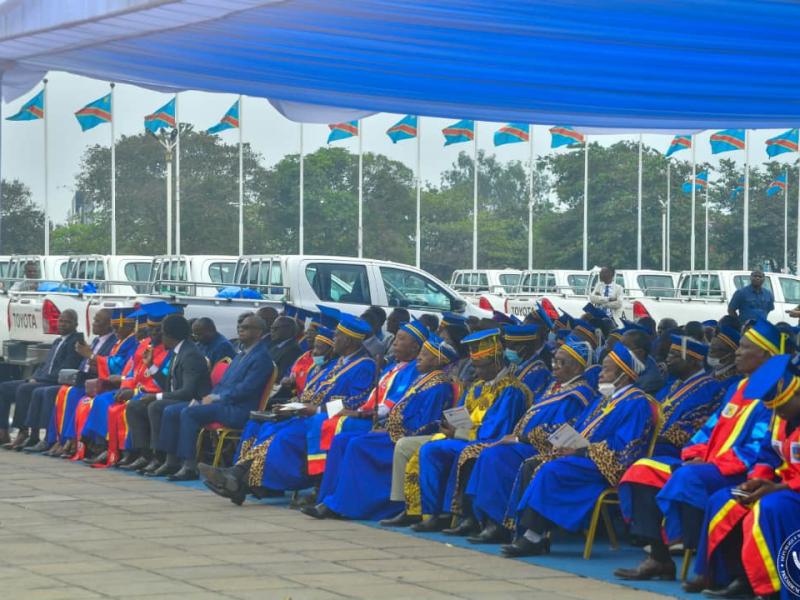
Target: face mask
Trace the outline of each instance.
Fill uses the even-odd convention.
[[[599,393],[604,397],[608,397],[612,395],[614,391],[614,383],[599,383],[598,386]]]
[[[518,352],[507,348],[504,350],[504,356],[508,361],[512,363],[517,364],[523,362]]]
[[[721,362],[721,358],[711,357],[710,356],[705,359],[707,363],[710,368],[714,369],[720,366]]]
[[[315,365],[315,366],[319,367],[324,365],[325,361],[325,357],[321,355],[317,355],[319,356],[313,356],[313,361]]]

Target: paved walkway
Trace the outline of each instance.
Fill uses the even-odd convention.
[[[31,600],[110,598],[165,599],[302,599],[372,598],[428,600],[463,598],[509,600],[514,599],[649,600],[660,596],[562,572],[345,521],[317,521],[282,507],[247,503],[240,508],[205,491],[110,471],[99,471],[53,459],[0,451],[0,589],[4,598],[20,597]]]

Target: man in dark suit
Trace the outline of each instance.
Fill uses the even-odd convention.
[[[251,314],[238,325],[239,339],[242,349],[229,366],[220,381],[208,395],[186,407],[176,404],[167,407],[164,411],[161,428],[161,438],[167,446],[167,463],[171,465],[183,465],[178,472],[169,476],[169,480],[186,481],[198,479],[196,456],[196,441],[200,429],[207,424],[217,422],[226,427],[240,429],[245,426],[251,411],[256,410],[274,369],[267,342],[264,338],[265,324],[260,317]]]
[[[25,425],[32,394],[37,388],[56,385],[58,381],[58,374],[61,369],[76,369],[83,359],[76,350],[76,343],[84,337],[77,330],[78,318],[75,310],[67,309],[59,314],[58,323],[59,338],[52,345],[44,362],[38,368],[30,379],[10,381],[0,384],[0,442],[4,443],[3,448],[19,450],[29,441],[30,431]],[[13,443],[9,442],[8,427],[11,404],[16,404],[12,426],[20,429]],[[33,443],[38,442],[38,431],[37,438]]]
[[[179,468],[167,464],[163,445],[160,440],[161,422],[164,409],[169,405],[180,403],[187,407],[191,400],[202,398],[211,390],[209,373],[205,357],[191,340],[191,325],[182,315],[173,314],[166,317],[162,323],[162,344],[173,353],[167,373],[157,368],[153,369],[152,376],[164,392],[156,394],[145,394],[139,400],[129,402],[125,412],[134,449],[150,451],[148,464],[140,470],[149,476],[165,476],[177,472]]]
[[[277,369],[277,379],[280,380],[287,374],[294,363],[300,356],[303,353],[298,344],[296,338],[297,334],[296,321],[290,317],[284,316],[280,316],[274,320],[270,328],[269,344],[269,351],[273,361]]]

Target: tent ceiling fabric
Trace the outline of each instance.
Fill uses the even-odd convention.
[[[718,127],[797,127],[800,120],[800,4],[786,1],[723,0],[654,2],[650,0],[330,0],[72,0],[58,3],[45,0],[8,0],[0,6],[0,46],[4,97],[11,100],[27,92],[47,70],[58,70],[166,91],[191,89],[266,97],[291,117],[323,121],[342,107],[349,116],[388,112],[483,120],[565,124],[578,127],[665,130],[707,129]]]

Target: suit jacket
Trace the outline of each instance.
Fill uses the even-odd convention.
[[[278,371],[277,378],[279,380],[287,374],[294,363],[303,353],[296,340],[291,339],[281,344],[269,344],[269,352]]]
[[[89,379],[93,379],[97,377],[97,371],[96,366],[90,367],[87,372],[83,370],[89,359],[83,359],[78,367],[80,371],[77,377],[76,384],[78,386],[82,386]],[[117,335],[112,333],[106,339],[103,343],[99,344],[93,349],[96,356],[108,356],[117,341]],[[97,335],[94,339],[99,339]],[[93,339],[92,346],[94,343]]]
[[[221,334],[217,333],[214,339],[208,344],[197,343],[198,349],[206,356],[212,367],[218,362],[225,358],[233,358],[236,353],[232,343]]]
[[[213,389],[212,394],[219,396],[218,402],[240,406],[249,410],[256,410],[264,390],[274,369],[274,365],[269,353],[267,341],[262,339],[258,342],[246,353],[242,352],[237,354],[227,369],[218,385]]]
[[[33,378],[37,381],[45,383],[57,383],[58,379],[58,374],[61,369],[77,369],[83,359],[74,348],[76,343],[83,335],[76,331],[64,338],[60,346],[57,341],[51,347],[45,360],[34,373]]]
[[[210,392],[211,388],[210,377],[206,359],[194,343],[187,339],[183,341],[178,353],[173,357],[168,376],[163,374],[160,369],[152,376],[164,392],[162,398],[166,400],[183,401],[199,400]]]

